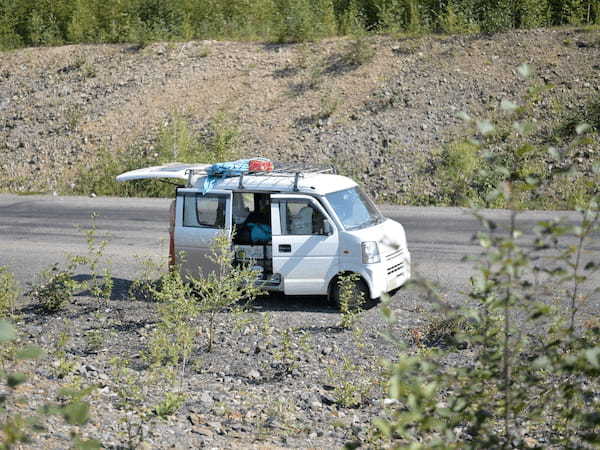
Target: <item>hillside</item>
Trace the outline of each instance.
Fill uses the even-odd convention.
[[[224,120],[239,133],[237,148],[242,155],[260,155],[283,161],[333,163],[362,181],[378,200],[411,203],[411,189],[434,190],[436,182],[421,170],[443,145],[463,134],[464,127],[455,115],[462,110],[481,117],[489,116],[503,98],[517,101],[524,96],[529,85],[515,74],[517,66],[526,61],[536,70],[534,81],[550,87],[537,100],[536,114],[542,129],[552,129],[585,107],[600,91],[600,32],[596,29],[565,29],[516,31],[492,35],[402,38],[380,37],[354,41],[338,39],[306,44],[271,44],[206,41],[152,44],[142,48],[121,45],[82,45],[48,48],[29,48],[0,54],[0,190],[14,192],[70,192],[80,167],[91,167],[99,151],[152,153],[157,134],[175,120],[184,120],[193,134],[206,135],[215,119]],[[593,160],[598,144],[589,144],[582,159]]]

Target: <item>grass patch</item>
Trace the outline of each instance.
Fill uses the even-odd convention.
[[[149,148],[133,147],[127,151],[113,152],[106,148],[99,151],[94,164],[90,167],[81,168],[76,175],[72,192],[76,194],[131,197],[171,197],[173,189],[173,185],[155,180],[137,180],[126,183],[119,183],[115,180],[116,176],[126,171],[173,162],[208,163],[236,159],[239,155],[236,145],[239,133],[234,125],[224,116],[219,116],[209,124],[205,133],[193,132],[187,120],[181,117],[176,117],[160,131],[156,144]]]
[[[546,93],[534,85],[530,91],[527,101],[522,107],[503,100],[503,106],[508,110],[496,114],[489,120],[478,121],[468,118],[475,133],[475,138],[458,137],[436,152],[432,157],[420,162],[408,196],[412,204],[427,206],[451,206],[501,208],[508,207],[505,192],[498,191],[497,187],[502,180],[504,189],[510,189],[514,208],[522,209],[574,209],[588,202],[597,191],[597,186],[591,180],[593,164],[600,149],[598,138],[600,127],[600,98],[593,96],[585,103],[585,107],[575,113],[564,113],[567,109],[561,105],[554,105],[558,116],[551,124],[540,126],[542,119],[533,118],[525,119],[525,115],[531,113],[531,108],[545,98]]]

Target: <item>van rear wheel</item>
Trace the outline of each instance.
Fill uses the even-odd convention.
[[[346,308],[350,310],[356,309],[360,307],[364,307],[370,300],[370,294],[369,289],[366,283],[362,278],[358,277],[355,279],[346,278],[346,281],[339,282],[344,278],[336,277],[332,282],[329,296],[331,303],[339,309]],[[342,304],[346,302],[346,306]]]

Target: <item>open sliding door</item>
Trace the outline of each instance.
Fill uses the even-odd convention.
[[[178,189],[176,203],[177,210],[175,228],[175,249],[177,262],[181,267],[181,274],[186,277],[197,277],[215,270],[216,266],[210,259],[214,238],[220,233],[224,233],[231,239],[231,191],[213,191],[203,194],[193,189]]]

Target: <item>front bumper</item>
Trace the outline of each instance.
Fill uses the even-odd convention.
[[[400,287],[411,277],[411,256],[408,250],[402,251],[398,250],[382,258],[382,262],[373,265],[367,268],[368,275],[371,281],[370,285],[371,295],[372,298],[377,298],[384,294]]]

